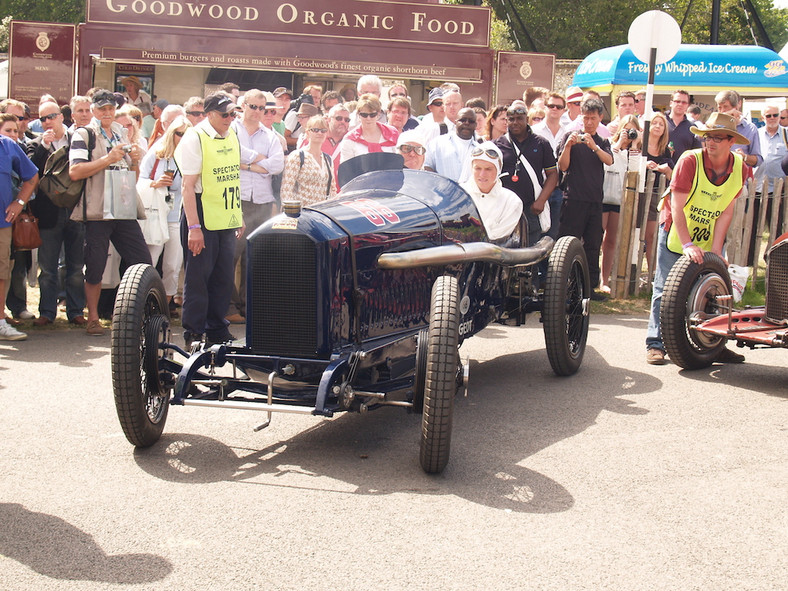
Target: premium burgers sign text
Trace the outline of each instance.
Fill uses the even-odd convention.
[[[451,5],[439,5],[369,0],[337,0],[328,4],[319,0],[294,0],[251,5],[232,0],[209,0],[205,2],[187,2],[175,0],[88,0],[87,22],[220,30],[241,30],[272,34],[340,37],[425,43],[446,43],[482,47],[489,46],[490,9],[485,8]]]

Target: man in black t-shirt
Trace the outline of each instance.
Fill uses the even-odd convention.
[[[602,212],[604,165],[612,164],[613,158],[609,142],[598,135],[596,131],[601,120],[604,107],[600,99],[590,98],[581,104],[582,132],[572,132],[561,141],[558,148],[558,167],[565,175],[564,201],[560,217],[559,236],[574,236],[582,239],[587,257],[592,288],[598,287],[600,278],[599,255],[603,233],[602,222]],[[604,297],[592,294],[592,299]]]

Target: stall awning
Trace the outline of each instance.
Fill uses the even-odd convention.
[[[737,89],[750,96],[774,96],[788,94],[788,63],[773,51],[766,48],[754,46],[688,45],[681,45],[675,57],[668,62],[655,66],[655,91],[660,92],[670,92],[681,87],[692,92],[704,92],[715,93],[722,89]],[[647,65],[636,58],[627,44],[598,50],[586,57],[576,71],[572,84],[585,89],[593,88],[601,92],[608,92],[614,87],[645,87],[647,80]]]

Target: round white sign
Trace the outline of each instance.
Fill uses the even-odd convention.
[[[652,48],[657,48],[655,63],[660,64],[666,62],[673,58],[678,51],[681,43],[681,30],[675,19],[665,12],[655,10],[646,12],[638,16],[632,23],[628,32],[628,39],[630,47],[637,58],[648,65]]]

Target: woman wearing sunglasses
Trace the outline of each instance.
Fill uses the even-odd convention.
[[[358,100],[356,113],[361,124],[349,133],[340,144],[340,163],[360,155],[376,152],[395,152],[397,138],[399,134],[396,129],[386,124],[380,123],[377,119],[381,110],[381,102],[377,96],[370,94],[365,94]]]
[[[337,194],[333,177],[331,159],[321,150],[328,131],[328,126],[322,116],[316,115],[308,120],[305,126],[307,145],[291,153],[287,158],[283,175],[281,190],[281,198],[283,202],[297,200],[303,205],[307,205],[332,198]]]

